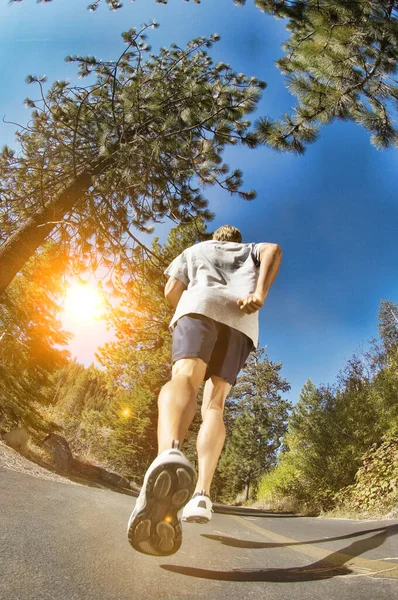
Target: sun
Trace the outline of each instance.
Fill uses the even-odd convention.
[[[84,324],[90,324],[100,319],[104,309],[105,304],[101,292],[93,284],[71,283],[68,287],[64,303],[64,316],[75,323]]]

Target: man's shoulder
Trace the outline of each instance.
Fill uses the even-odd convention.
[[[234,249],[238,250],[244,248],[253,246],[257,244],[251,243],[236,242],[213,240],[206,240],[201,242],[200,242],[193,245],[187,249],[192,250],[198,248],[202,249],[207,247],[216,248]]]
[[[229,253],[234,252],[242,253],[243,252],[259,252],[262,246],[267,245],[269,242],[253,242],[243,243],[214,240],[206,240],[194,244],[186,249],[184,252],[185,255],[191,255],[203,252],[217,250],[224,250]]]
[[[199,251],[203,250],[207,247],[211,247],[214,243],[214,240],[204,240],[206,241],[198,242],[188,247],[184,252],[188,254],[191,254],[197,251]]]

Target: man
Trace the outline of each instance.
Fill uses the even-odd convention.
[[[181,520],[201,523],[208,522],[211,517],[210,487],[225,440],[223,413],[226,398],[250,352],[258,343],[258,313],[278,272],[282,254],[278,244],[243,244],[240,230],[225,224],[215,232],[212,240],[197,244],[187,249],[172,262],[165,272],[168,278],[165,288],[165,297],[175,310],[170,326],[173,338],[172,355],[173,363],[172,378],[162,389],[159,396],[158,445],[159,454],[146,473],[142,489],[128,523],[128,537],[132,546],[140,552],[155,555],[168,555],[177,551],[181,545],[182,535]],[[202,424],[197,438],[198,474],[179,448],[196,413],[196,399],[199,388],[205,379],[202,409]]]

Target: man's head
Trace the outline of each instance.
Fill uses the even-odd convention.
[[[216,230],[213,234],[213,240],[229,242],[233,242],[240,243],[242,242],[242,236],[240,231],[236,228],[232,226],[228,225],[223,225]]]

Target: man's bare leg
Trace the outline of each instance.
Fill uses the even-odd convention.
[[[164,385],[159,395],[158,405],[159,409],[158,430],[158,449],[159,453],[171,448],[173,440],[178,440],[182,443],[189,427],[196,413],[196,399],[199,388],[204,378],[207,366],[205,362],[199,358],[186,358],[176,361],[173,366],[171,381]]]
[[[196,411],[196,395],[206,371],[206,364],[199,358],[190,358],[177,361],[173,367],[171,380],[162,389],[159,396],[159,416],[158,429],[159,455],[152,463],[146,472],[140,494],[130,517],[128,525],[128,539],[133,548],[142,553],[157,556],[164,556],[175,553],[180,547],[182,538],[181,520],[180,516],[181,510],[193,493],[196,480],[196,472],[189,460],[180,452],[160,454],[164,451],[171,449],[173,440],[183,440]]]
[[[225,440],[225,428],[223,414],[225,401],[232,386],[228,382],[221,378],[213,375],[206,383],[204,391],[202,410],[202,417],[203,421],[197,439],[198,465],[198,479],[195,493],[204,490],[208,495],[210,492],[210,487]]]

